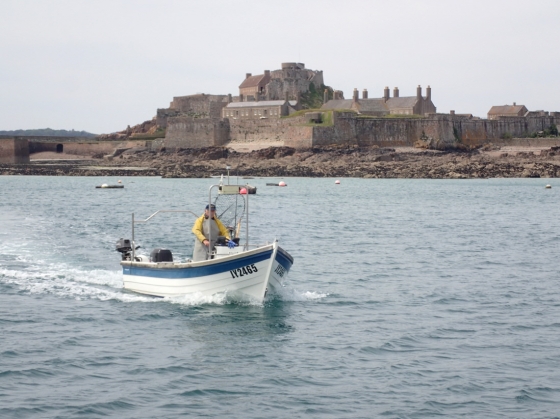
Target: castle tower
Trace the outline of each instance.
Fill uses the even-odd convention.
[[[384,102],[387,102],[389,99],[389,89],[387,85],[384,89],[384,97],[383,95]]]
[[[367,89],[363,89],[362,96],[363,99],[368,99],[368,93]]]
[[[399,96],[399,91],[398,87],[395,87],[393,90],[393,96],[394,98],[398,98]]]

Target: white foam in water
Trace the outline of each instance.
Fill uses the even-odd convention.
[[[283,301],[290,301],[294,302],[305,301],[312,301],[321,299],[325,298],[330,294],[326,293],[321,293],[310,291],[304,291],[306,292],[299,291],[290,287],[284,287],[275,291],[275,295],[279,297]]]
[[[19,288],[34,294],[50,294],[79,300],[96,299],[103,301],[112,300],[127,302],[157,302],[166,301],[172,304],[178,304],[187,306],[236,304],[262,306],[262,302],[249,300],[245,297],[236,293],[221,293],[211,296],[205,296],[198,293],[176,297],[159,298],[128,292],[122,289],[122,270],[86,269],[72,267],[65,263],[53,263],[38,257],[25,249],[23,244],[7,249],[0,249],[5,256],[13,256],[13,261],[0,264],[0,282],[15,285]],[[302,292],[288,287],[284,287],[272,294],[267,295],[265,302],[276,299],[295,302],[319,300],[328,296],[328,294],[309,291]]]

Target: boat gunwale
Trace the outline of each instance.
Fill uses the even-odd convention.
[[[252,256],[272,250],[274,243],[266,245],[257,248],[242,252],[230,255],[209,260],[194,262],[150,262],[128,261],[121,261],[120,263],[122,267],[157,269],[174,269],[197,268],[213,266],[222,263],[230,262],[239,259]]]

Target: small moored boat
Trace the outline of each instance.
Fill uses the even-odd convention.
[[[209,238],[210,244],[206,260],[198,261],[187,260],[182,262],[174,261],[172,251],[165,249],[154,249],[149,258],[144,255],[136,255],[134,241],[134,225],[138,223],[146,223],[159,213],[168,212],[186,212],[198,217],[193,211],[160,210],[144,220],[135,220],[132,213],[132,239],[118,239],[116,248],[122,255],[123,280],[124,288],[139,293],[163,297],[196,294],[210,296],[219,293],[231,293],[244,295],[253,300],[262,301],[268,292],[280,289],[293,263],[293,257],[279,246],[277,239],[268,244],[253,245],[249,240],[249,217],[248,206],[249,194],[241,192],[247,185],[226,185],[220,184],[211,186],[209,194],[209,203],[223,209],[218,218],[227,226],[232,240],[226,244],[226,238],[221,236]]]

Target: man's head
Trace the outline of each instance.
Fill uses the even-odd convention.
[[[206,205],[205,210],[205,215],[208,216],[214,216],[215,214],[216,208],[214,204],[209,204],[211,205]]]

